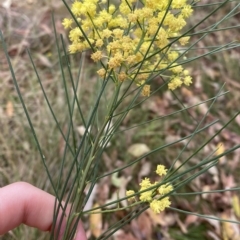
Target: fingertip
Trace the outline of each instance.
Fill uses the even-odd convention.
[[[43,231],[51,231],[54,211],[55,201],[55,197],[25,182],[17,182],[4,187],[0,189],[0,234],[4,234],[8,231],[16,227],[22,223],[32,227],[35,227]],[[75,240],[87,240],[87,239],[81,220],[78,224]],[[63,235],[66,227],[66,220],[65,218],[60,227],[60,232],[59,236]],[[65,211],[69,212],[69,205]],[[60,210],[59,216],[61,216],[61,212]]]
[[[76,236],[74,240],[87,240],[87,238],[85,232],[83,228],[83,226],[81,222],[78,223],[78,224]]]

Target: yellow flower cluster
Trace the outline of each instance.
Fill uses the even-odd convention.
[[[144,192],[140,193],[140,198],[139,196],[140,201],[149,203],[150,207],[155,213],[159,213],[165,209],[165,208],[169,207],[171,203],[169,199],[169,197],[165,197],[163,196],[167,194],[172,191],[173,191],[173,186],[170,184],[162,184],[156,191],[156,187],[154,188],[158,183],[159,182],[151,183],[149,179],[150,178],[144,178],[140,183],[140,192],[150,188],[152,187],[152,189]],[[167,169],[162,165],[158,165],[157,168],[156,173],[161,177],[166,175],[167,173]],[[130,196],[134,194],[135,193],[133,190],[129,190],[126,192],[126,196]],[[129,197],[128,201],[134,201],[136,197]],[[161,198],[160,200],[158,199]]]
[[[97,72],[102,79],[108,74],[113,74],[113,76],[121,76],[120,82],[127,79],[134,80],[138,86],[142,87],[142,94],[149,97],[150,91],[150,87],[147,82],[151,75],[168,70],[170,74],[169,89],[173,90],[183,84],[188,85],[191,83],[191,77],[185,74],[183,67],[175,63],[179,56],[178,51],[174,50],[170,40],[171,39],[181,36],[180,32],[186,24],[186,20],[190,17],[193,11],[190,4],[187,3],[188,0],[148,0],[141,1],[135,0],[123,0],[117,5],[115,1],[97,0],[76,0],[72,3],[71,10],[74,16],[74,20],[66,18],[63,21],[63,26],[70,29],[69,36],[71,43],[69,50],[70,53],[81,52],[91,48],[93,52],[91,58],[96,62],[101,61],[103,68]],[[178,40],[179,45],[186,45],[190,37],[183,37]],[[144,79],[138,77],[144,73]]]

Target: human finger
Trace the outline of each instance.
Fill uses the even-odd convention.
[[[27,183],[23,182],[17,182],[4,187],[0,189],[0,235],[1,235],[18,226],[23,223],[31,227],[37,228],[43,231],[49,231],[52,225],[55,197]],[[81,224],[79,222],[77,237],[76,235],[76,240],[86,240],[85,232]],[[65,231],[62,228],[61,231]]]

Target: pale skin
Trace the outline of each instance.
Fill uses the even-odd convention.
[[[27,183],[23,182],[18,182],[6,186],[0,189],[0,236],[15,228],[21,224],[25,224],[31,227],[35,227],[42,231],[50,231],[52,226],[53,215],[55,198],[54,196]],[[85,232],[81,223],[79,223],[76,235],[74,240],[87,240]],[[59,236],[58,240],[62,240],[62,236]],[[61,227],[62,234],[64,231],[63,227]]]

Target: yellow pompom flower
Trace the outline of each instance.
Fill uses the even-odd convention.
[[[157,168],[156,172],[160,177],[163,176],[167,174],[167,170],[164,165],[158,165]]]
[[[73,24],[73,20],[72,19],[64,18],[62,22],[63,27],[66,29],[71,28],[72,24]]]
[[[171,71],[176,74],[180,74],[183,70],[183,67],[180,65],[170,68]],[[173,64],[173,66],[175,65],[177,64]]]
[[[171,4],[171,7],[176,9],[180,9],[185,6],[183,5],[186,5],[186,0],[173,0]]]
[[[95,44],[97,48],[98,47],[102,47],[104,43],[102,39],[98,39]]]
[[[98,70],[97,73],[101,78],[104,78],[106,74],[106,70],[103,68],[102,68]]]
[[[102,57],[102,52],[101,51],[97,51],[93,53],[92,53],[91,57],[95,63],[96,62],[99,61]]]
[[[149,191],[144,192],[140,194],[140,200],[143,202],[150,202],[152,199],[153,190],[149,190]],[[140,191],[142,190],[144,189],[140,189]]]
[[[165,210],[165,208],[169,207],[171,204],[171,202],[170,202],[168,197],[166,197],[160,200],[158,200],[154,199],[150,204],[150,208],[153,210],[154,213],[159,213]]]
[[[165,208],[170,206],[171,202],[168,197],[164,197],[164,196],[172,191],[173,191],[173,187],[170,183],[160,185],[160,187],[156,187],[159,183],[160,182],[151,183],[150,178],[146,178],[141,181],[139,185],[141,186],[139,191],[141,192],[145,190],[147,190],[145,192],[141,193],[140,192],[139,200],[143,202],[148,202],[150,207],[155,213],[159,213],[165,209]],[[164,165],[158,165],[156,171],[156,172],[160,177],[165,175],[167,174],[167,170]],[[160,197],[160,196],[165,198],[159,200],[158,198]],[[130,195],[134,193],[132,192],[126,193]]]
[[[113,33],[114,37],[118,38],[122,38],[124,33],[124,31],[122,29],[118,28],[117,28],[113,30]]]
[[[75,17],[76,16],[77,17],[81,15],[81,13],[82,3],[78,1],[75,0],[73,4],[72,5],[71,10]]]
[[[168,83],[168,87],[170,90],[174,90],[182,85],[182,79],[181,81],[180,77],[177,76],[175,77]]]
[[[189,5],[185,5],[182,10],[181,13],[183,17],[187,18],[191,16],[193,11],[192,7]]]
[[[181,45],[183,46],[187,44],[190,38],[191,37],[183,37],[178,40]]]
[[[142,92],[142,95],[146,97],[150,96],[150,85],[144,85],[141,94]]]
[[[188,76],[189,74],[189,70],[185,69],[183,72],[184,76]]]
[[[152,196],[153,190],[149,190],[149,191],[144,192],[140,194],[140,200],[144,202],[150,202],[152,200]],[[141,186],[140,191],[142,191],[149,188],[153,186],[153,184],[151,183],[149,178],[144,178],[146,179],[143,179],[139,185]]]
[[[177,51],[173,51],[169,52],[167,56],[168,56],[169,61],[173,62],[174,61],[178,58],[179,55]]]
[[[126,15],[130,13],[131,12],[131,8],[129,8],[129,6],[127,2],[125,1],[121,1],[121,3],[119,7],[120,12],[124,15]]]
[[[112,32],[112,31],[107,28],[103,30],[101,36],[104,38],[109,38],[111,36]]]
[[[152,184],[151,183],[149,178],[144,178],[146,179],[143,179],[139,185],[141,186],[141,188],[145,189],[151,187]]]
[[[136,192],[132,190],[128,190],[127,192],[126,190],[126,196],[128,197],[134,194]],[[135,197],[133,196],[127,199],[129,202],[134,201],[135,201]]]
[[[77,44],[73,44],[69,45],[69,48],[68,49],[70,54],[73,54],[77,52],[78,51]]]
[[[183,81],[184,84],[188,86],[192,83],[192,77],[190,76],[186,76]]]
[[[116,68],[121,66],[121,64],[124,58],[123,57],[121,53],[117,53],[113,56],[115,57],[110,58],[108,62],[109,68],[110,69]]]
[[[159,194],[164,195],[165,195],[172,191],[173,190],[173,186],[170,184],[165,184],[161,185],[158,189]]]
[[[69,33],[69,38],[72,43],[78,42],[80,41],[80,37],[82,37],[82,33],[80,29],[78,28],[73,28]]]
[[[109,13],[112,14],[113,14],[116,9],[116,8],[112,3],[109,7]]]
[[[124,72],[120,72],[120,74],[118,76],[119,81],[121,82],[125,81],[128,77],[128,75]]]
[[[101,11],[100,11],[98,16],[99,18],[100,19],[101,19],[103,23],[107,23],[112,19],[112,15],[106,11],[106,9],[105,9]]]
[[[136,13],[129,13],[128,16],[128,21],[131,23],[136,23],[138,18],[138,17]]]

